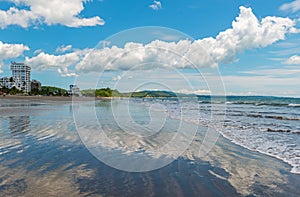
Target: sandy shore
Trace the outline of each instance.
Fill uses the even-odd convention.
[[[55,101],[85,101],[102,100],[110,100],[113,98],[103,97],[96,97],[98,98],[90,97],[75,97],[53,96],[27,96],[11,95],[7,95],[5,96],[0,96],[0,99],[6,99],[23,100],[38,100]]]
[[[71,104],[72,97],[40,97],[18,96],[7,96],[0,99],[4,105],[0,111],[0,123],[2,131],[0,135],[0,196],[92,196],[132,196],[300,196],[299,186],[300,176],[290,172],[291,166],[278,159],[257,152],[251,151],[233,143],[224,137],[220,136],[208,154],[203,156],[200,151],[201,144],[207,132],[207,128],[200,126],[189,147],[178,159],[163,168],[153,171],[142,173],[131,173],[118,170],[108,166],[98,160],[88,152],[81,140],[91,136],[89,144],[99,148],[103,147],[108,158],[114,155],[119,147],[126,147],[126,151],[121,158],[127,158],[129,153],[133,154],[137,151],[144,150],[155,158],[172,157],[174,144],[168,143],[178,124],[178,120],[172,119],[167,120],[162,132],[150,138],[137,137],[124,132],[119,125],[115,122],[110,103],[102,102],[96,107],[100,115],[96,117],[87,109],[91,109],[87,103],[79,103],[76,113],[82,115],[81,119],[77,120],[75,129]],[[98,136],[99,131],[94,124],[99,121],[107,130],[106,134],[113,143]],[[22,99],[33,104],[40,100],[50,101],[51,105],[20,105],[22,100],[9,100],[12,99]],[[80,139],[76,128],[83,128],[85,133],[90,134]],[[164,144],[164,152],[156,151],[156,149]],[[129,130],[135,130],[134,126],[129,125]],[[10,108],[9,103],[17,104]],[[141,116],[145,122],[147,116]],[[67,101],[61,103],[55,101]],[[175,144],[180,145],[180,141]],[[131,161],[131,166],[135,163]]]

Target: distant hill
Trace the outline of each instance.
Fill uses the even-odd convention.
[[[93,89],[83,90],[81,92],[83,96],[87,96],[92,97],[94,96],[99,97],[121,97],[123,96],[119,91],[110,89],[111,88],[104,88],[100,89],[95,89],[97,90]]]
[[[192,96],[192,95],[177,93],[176,93],[169,91],[159,91],[147,90],[135,92],[120,93],[118,90],[113,90],[109,88],[104,88],[100,89],[94,89],[82,90],[81,92],[83,96],[89,96],[94,97],[92,96],[101,97],[126,97],[145,98],[154,98],[163,97],[167,98],[172,97],[183,97]]]
[[[37,94],[42,95],[46,95],[50,96],[48,95],[59,96],[68,96],[68,91],[62,88],[60,88],[52,86],[42,86],[42,90],[37,92],[35,93]]]
[[[42,86],[42,91],[57,92],[68,92],[68,91],[62,88],[60,88],[52,86]]]
[[[144,90],[146,91],[133,92],[129,93],[124,93],[128,96],[133,97],[143,98],[148,97],[175,97],[177,96],[176,93],[168,91],[158,91]]]

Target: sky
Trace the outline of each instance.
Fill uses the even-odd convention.
[[[11,61],[24,62],[32,67],[32,78],[41,81],[43,85],[57,86],[67,89],[70,84],[76,83],[82,89],[101,87],[108,87],[117,89],[123,92],[149,89],[166,90],[185,93],[209,94],[246,95],[264,95],[300,97],[300,0],[245,0],[213,0],[209,1],[189,0],[163,0],[159,1],[145,0],[56,0],[49,1],[43,0],[0,0],[0,77],[12,75],[9,67]]]

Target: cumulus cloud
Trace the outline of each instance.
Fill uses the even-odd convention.
[[[0,10],[0,28],[4,29],[5,28],[10,25],[17,25],[26,28],[33,25],[39,24],[43,24],[52,25],[59,24],[70,27],[95,26],[100,25],[104,25],[104,20],[97,16],[88,18],[84,18],[80,16],[81,13],[84,9],[84,4],[88,0],[63,0],[65,1],[57,0],[46,1],[42,0],[5,0],[14,3],[14,6],[9,8],[8,10]]]
[[[43,52],[43,50],[42,49],[38,49],[34,51],[33,54],[38,54]]]
[[[42,70],[46,68],[53,67],[51,68],[60,67],[65,68],[70,66],[76,62],[79,61],[79,56],[75,53],[71,53],[63,55],[58,55],[58,56],[47,54],[43,52],[37,56],[30,58],[26,57],[25,60],[26,63],[31,65],[31,67],[35,69]]]
[[[211,91],[209,90],[202,89],[204,90],[200,89],[199,90],[195,90],[191,91],[193,90],[182,89],[178,91],[178,93],[187,94],[194,94],[198,95],[205,94],[206,95],[207,94],[211,94]]]
[[[299,9],[300,11],[300,0],[295,0],[292,2],[283,4],[280,8],[280,10],[286,11],[290,11],[293,12],[293,13],[298,11]]]
[[[293,55],[295,56],[292,56],[284,62],[285,64],[296,65],[300,65],[300,56],[297,55]]]
[[[59,47],[55,50],[57,51],[55,52],[64,53],[68,51],[72,50],[72,45],[63,46],[65,45]]]
[[[177,42],[166,42],[157,40],[147,44],[129,42],[122,48],[114,46],[110,48],[106,48],[93,51],[84,58],[75,68],[79,71],[119,70],[140,69],[153,69],[154,67],[167,68],[190,68],[194,66],[203,67],[216,66],[221,63],[230,63],[236,60],[236,55],[244,51],[249,49],[265,47],[285,38],[286,34],[298,32],[295,27],[296,22],[288,18],[277,17],[273,16],[267,16],[259,21],[253,13],[251,8],[240,7],[240,14],[232,24],[232,28],[219,33],[215,38],[211,37],[193,41],[187,40],[181,40]]]
[[[10,44],[4,43],[0,41],[0,72],[2,72],[1,68],[3,61],[8,59],[15,58],[16,58],[24,54],[24,52],[29,50],[29,47],[22,44]]]
[[[82,50],[76,50],[72,52],[60,55],[46,54],[48,53],[40,52],[37,56],[33,57],[25,57],[25,63],[30,65],[33,69],[42,70],[46,70],[50,68],[56,68],[58,73],[62,76],[66,77],[67,76],[75,76],[77,75],[73,72],[69,72],[69,67],[75,65],[86,55],[90,53],[93,49],[86,49]]]
[[[259,21],[250,8],[240,7],[240,14],[232,24],[232,28],[220,33],[216,38],[207,38],[199,41],[203,47],[207,49],[212,54],[215,61],[221,63],[228,63],[234,60],[237,53],[240,53],[248,49],[265,47],[274,43],[280,40],[284,40],[287,33],[296,33],[297,31],[295,27],[296,22],[288,18],[284,18],[272,16],[268,16]]]
[[[157,68],[170,69],[175,69],[209,67],[215,67],[219,64],[230,63],[236,60],[237,54],[249,49],[265,47],[285,38],[286,34],[297,32],[295,21],[288,18],[277,17],[273,16],[268,16],[260,20],[254,15],[251,8],[240,7],[240,13],[232,23],[232,27],[218,34],[215,38],[211,37],[192,41],[187,39],[176,42],[168,42],[156,40],[146,44],[131,42],[126,43],[124,47],[110,46],[112,47],[105,46],[101,49],[85,49],[80,51],[76,51],[58,56],[54,56],[46,55],[51,58],[46,58],[47,65],[52,58],[59,62],[63,59],[67,62],[57,64],[63,67],[67,67],[71,64],[66,60],[71,60],[72,65],[76,63],[75,69],[77,73],[84,72],[97,72],[105,70],[149,70]],[[36,57],[32,58],[32,62],[38,66],[42,65],[46,54],[42,53]],[[42,58],[42,62],[37,60]]]
[[[0,25],[1,29],[3,29],[10,25],[16,25],[26,28],[30,25],[37,19],[37,14],[36,16],[33,12],[26,10],[20,10],[14,7],[11,7],[10,9],[6,11],[0,10]]]
[[[64,67],[65,68],[58,68],[57,71],[62,77],[74,77],[79,76],[77,74],[73,72],[69,72],[68,68]]]
[[[154,10],[157,10],[162,9],[162,5],[160,1],[153,1],[153,5],[152,3],[149,7]]]
[[[24,52],[29,50],[29,47],[22,44],[10,44],[4,43],[0,41],[0,56],[1,60],[12,58],[15,58],[21,56]]]
[[[50,68],[57,68],[57,72],[62,76],[65,77],[76,76],[76,74],[71,72],[69,72],[68,67],[69,67],[79,61],[80,56],[76,53],[71,53],[57,56],[48,54],[47,54],[43,52],[41,53],[35,57],[31,58],[26,57],[25,59],[25,63],[29,64],[33,69],[42,70],[44,70]]]
[[[112,78],[113,80],[114,81],[118,81],[122,79],[123,78],[119,75],[117,76],[116,76]]]
[[[76,69],[80,71],[86,72],[104,70],[148,70],[152,69],[156,67],[169,69],[176,68],[186,68],[194,66],[191,61],[197,62],[202,65],[211,63],[209,56],[200,46],[196,49],[198,44],[194,44],[189,40],[182,40],[176,43],[174,42],[165,42],[157,40],[148,44],[144,44],[131,42],[126,43],[124,47],[121,48],[114,46],[110,48],[98,49],[93,50],[82,59],[82,61],[77,64]],[[201,53],[199,55],[195,54],[196,50]]]

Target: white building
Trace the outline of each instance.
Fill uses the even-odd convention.
[[[10,89],[14,87],[20,90],[22,89],[23,83],[17,80],[15,80],[11,77],[2,77],[4,78],[0,78],[0,86]]]
[[[11,64],[12,77],[6,77],[0,78],[0,86],[10,89],[14,87],[26,93],[29,93],[31,90],[30,71],[31,70],[29,66],[23,63],[19,63],[13,62]]]
[[[76,96],[82,96],[81,92],[78,86],[76,85],[70,85],[70,90],[67,92],[71,95]]]
[[[27,65],[23,63],[19,63],[13,62],[11,64],[12,76],[14,80],[14,81],[18,83],[18,87],[17,88],[25,92],[25,93],[29,93],[31,90],[30,72],[31,68]]]

